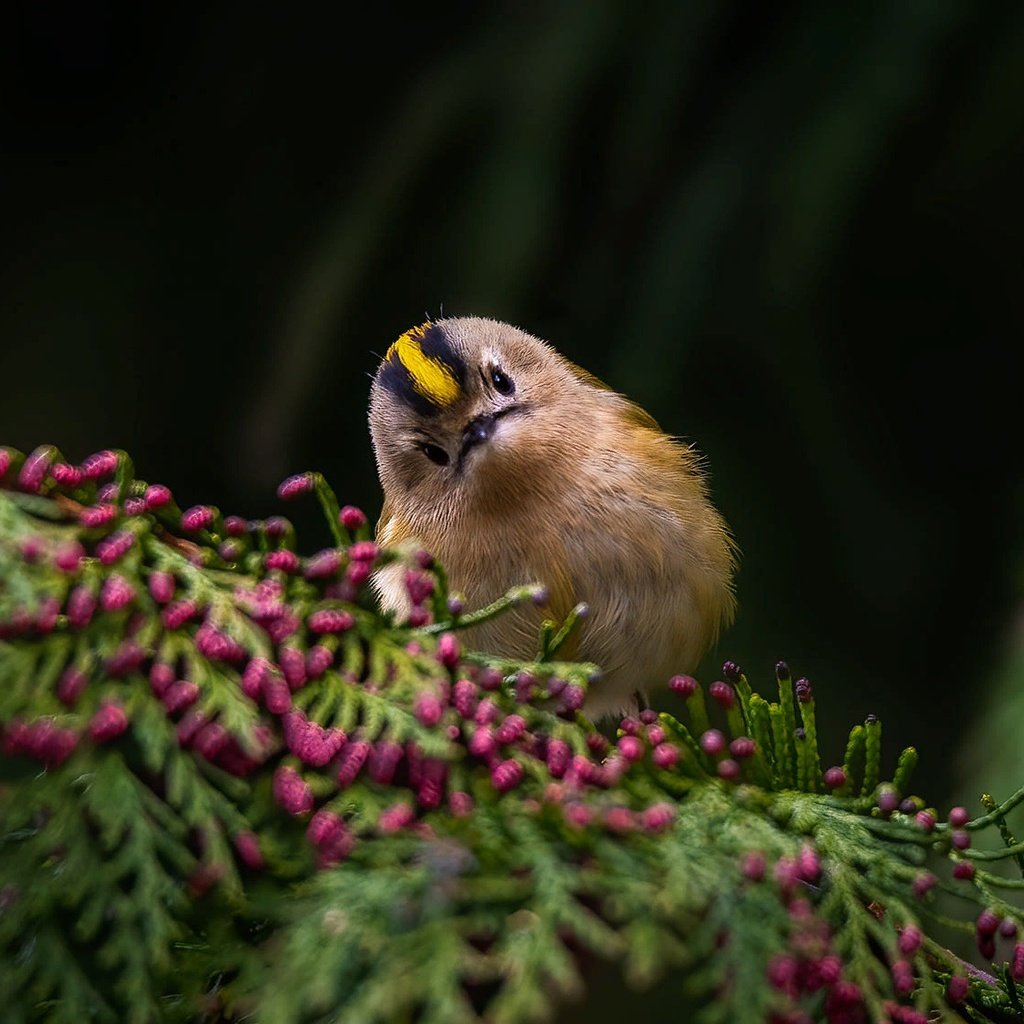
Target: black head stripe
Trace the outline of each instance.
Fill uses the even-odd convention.
[[[449,404],[463,391],[466,379],[466,364],[453,348],[441,327],[428,323],[405,333],[389,350],[377,376],[378,383],[423,416],[436,415],[444,405]]]

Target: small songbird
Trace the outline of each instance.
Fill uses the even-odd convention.
[[[697,453],[665,434],[647,413],[556,352],[550,345],[508,324],[484,318],[452,318],[423,324],[404,333],[387,351],[372,384],[369,420],[385,501],[377,532],[379,543],[424,548],[446,568],[450,584],[474,608],[490,602],[515,585],[539,582],[547,587],[547,606],[526,605],[469,629],[466,640],[475,650],[527,661],[536,655],[539,625],[544,618],[561,621],[578,601],[590,606],[572,649],[559,655],[598,664],[602,676],[591,685],[584,709],[593,718],[635,709],[636,697],[680,672],[691,671],[734,614],[733,576],[737,551],[724,520],[711,503]],[[383,605],[403,616],[410,611],[402,566],[392,563],[374,578]]]

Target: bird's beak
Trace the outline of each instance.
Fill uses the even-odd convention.
[[[460,462],[470,449],[487,441],[492,435],[496,418],[494,414],[484,414],[476,417],[467,424],[463,431],[460,453]]]

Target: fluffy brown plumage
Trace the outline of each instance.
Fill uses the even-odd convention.
[[[603,676],[592,687],[584,710],[595,717],[632,708],[635,693],[666,682],[673,673],[692,670],[734,612],[735,547],[723,519],[711,504],[696,453],[666,435],[642,409],[610,390],[541,341],[512,326],[484,318],[456,318],[414,328],[392,346],[375,377],[370,401],[370,426],[385,502],[377,533],[381,544],[414,544],[432,553],[446,568],[453,591],[462,592],[469,608],[485,604],[519,583],[543,582],[550,593],[547,607],[525,607],[471,629],[466,641],[478,649],[523,660],[534,656],[541,619],[562,619],[577,601],[591,606],[571,655],[601,665]],[[384,605],[401,613],[408,608],[400,567],[382,569],[375,581]]]

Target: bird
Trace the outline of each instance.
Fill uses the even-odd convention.
[[[633,712],[674,675],[692,671],[734,616],[738,548],[726,523],[711,501],[703,458],[692,446],[667,435],[642,408],[560,354],[552,345],[510,324],[483,317],[451,317],[426,322],[403,333],[387,350],[370,384],[369,427],[384,499],[376,537],[380,546],[426,551],[444,567],[451,587],[471,608],[486,605],[516,585],[540,582],[547,592],[540,608],[526,602],[507,613],[467,629],[466,644],[497,657],[529,661],[536,657],[539,627],[544,620],[562,621],[579,602],[588,608],[568,655],[598,665],[600,674],[588,689],[583,711],[594,719]],[[404,567],[396,561],[378,570],[373,580],[382,607],[402,619],[411,613]]]

